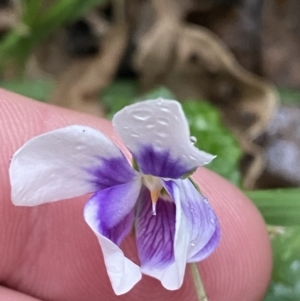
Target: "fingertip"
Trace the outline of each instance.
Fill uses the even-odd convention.
[[[216,301],[247,300],[251,301],[260,300],[265,292],[270,278],[271,268],[271,249],[264,221],[254,205],[239,190],[222,178],[202,167],[195,173],[195,179],[199,184],[201,189],[210,201],[219,218],[222,232],[221,243],[213,254],[207,259],[200,263],[200,268],[210,300]],[[0,108],[0,125],[3,129],[0,133],[0,140],[6,143],[3,154],[3,158],[8,158],[26,141],[32,137],[51,130],[73,124],[87,125],[100,130],[118,144],[124,151],[124,148],[109,122],[98,118],[32,101],[24,97],[2,90]],[[128,294],[124,296],[121,300],[140,300],[151,296],[151,300],[195,300],[194,287],[188,271],[182,289],[173,292],[165,291],[157,280],[146,277]],[[87,279],[96,278],[103,283],[109,283],[103,267],[95,268],[95,262],[100,262],[101,252],[97,244],[86,239],[87,243],[95,256],[95,260],[88,259],[91,265],[90,269],[94,274]],[[9,184],[6,176],[9,163],[7,159],[1,167],[3,174],[3,180],[0,184],[1,191],[9,192]],[[127,251],[134,256],[134,242],[131,238],[125,245]],[[112,290],[105,285],[106,295],[110,300],[118,300],[112,295]],[[87,227],[79,226],[76,222],[77,232],[86,236]],[[68,213],[69,207],[68,203],[60,205]],[[77,208],[75,216],[77,217],[81,209]],[[80,271],[82,271],[83,264],[79,263]],[[98,292],[98,287],[92,288]],[[8,200],[9,196],[2,196]],[[101,275],[106,278],[100,280]],[[78,263],[83,259],[78,258]],[[11,232],[7,231],[6,236]]]
[[[41,301],[41,300],[21,293],[10,289],[5,287],[0,286],[0,300],[3,301]]]
[[[271,276],[272,262],[271,247],[264,220],[259,212],[252,202],[238,189],[226,180],[205,168],[201,168],[196,173],[194,178],[203,192],[208,198],[220,220],[222,234],[220,244],[213,254],[208,258],[199,264],[208,293],[212,300],[241,300],[242,296],[246,300],[260,300],[265,293]]]

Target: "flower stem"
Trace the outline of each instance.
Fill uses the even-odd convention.
[[[200,272],[196,263],[191,263],[190,266],[193,279],[197,296],[199,301],[209,301],[205,291],[204,285],[201,278]]]

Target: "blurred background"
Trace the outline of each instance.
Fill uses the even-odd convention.
[[[123,106],[142,99],[159,97],[172,98],[181,101],[190,124],[191,134],[197,138],[196,146],[218,156],[208,167],[226,178],[244,191],[257,206],[265,218],[272,242],[274,254],[274,267],[272,279],[265,301],[300,300],[300,106],[300,0],[75,0],[0,0],[0,87],[31,97],[37,100],[99,116],[109,118]]]

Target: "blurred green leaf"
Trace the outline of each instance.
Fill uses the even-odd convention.
[[[173,93],[168,89],[162,86],[159,87],[154,89],[141,96],[140,96],[135,100],[138,101],[150,99],[162,98],[169,99],[175,99],[175,97]]]
[[[0,87],[19,94],[38,100],[42,101],[46,101],[49,97],[54,87],[54,83],[52,81],[46,80],[14,80],[12,81],[4,81],[0,82]]]
[[[279,95],[282,102],[282,103],[287,104],[300,104],[300,90],[287,88],[278,88]]]
[[[245,192],[248,196],[256,205],[262,214],[267,224],[274,225],[288,226],[299,225],[300,227],[300,189],[274,189],[270,190],[260,190]]]
[[[114,82],[103,91],[100,95],[101,103],[105,106],[108,118],[112,118],[113,115],[124,107],[134,102],[134,100],[137,94],[137,83],[132,80],[119,80]]]
[[[0,67],[3,68],[7,62],[11,62],[16,60],[20,70],[22,70],[23,64],[35,45],[55,31],[57,28],[74,21],[84,15],[88,11],[97,5],[103,2],[105,0],[64,0],[52,1],[49,6],[49,2],[40,0],[34,0],[24,1],[21,2],[21,17],[20,24],[5,35],[0,44]]]
[[[274,264],[272,276],[272,281],[264,301],[296,301],[300,300],[300,227],[286,228],[284,235],[278,235],[272,239],[273,253],[273,260]]]
[[[237,186],[241,186],[241,175],[239,171],[239,162],[242,155],[242,152],[237,142],[229,130],[222,124],[219,112],[217,110],[214,106],[204,101],[185,101],[182,105],[189,123],[191,134],[197,138],[196,146],[200,149],[215,155],[217,156],[207,167],[226,178]]]
[[[106,107],[107,117],[111,118],[116,112],[120,110],[124,107],[135,102],[144,100],[149,99],[153,99],[161,97],[168,99],[174,99],[174,95],[167,89],[163,87],[160,87],[149,92],[141,96],[138,96],[138,86],[136,81],[132,80],[117,80],[105,89],[100,95],[101,103]]]
[[[168,99],[174,99],[174,95],[167,89],[163,87],[160,87],[149,92],[141,96],[138,96],[138,86],[136,81],[132,80],[117,80],[105,89],[100,95],[101,103],[105,106],[108,118],[112,118],[113,115],[124,107],[135,102],[144,100],[149,99],[154,99],[160,97]]]

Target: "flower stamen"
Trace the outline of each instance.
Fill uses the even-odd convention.
[[[143,175],[143,181],[144,185],[148,188],[150,193],[152,204],[152,215],[156,215],[156,204],[158,200],[161,195],[161,192],[163,188],[161,181],[161,179],[157,177],[149,175]]]
[[[160,191],[158,190],[151,190],[150,192],[152,204],[152,214],[155,215],[156,215],[156,204],[158,199],[160,195]]]

